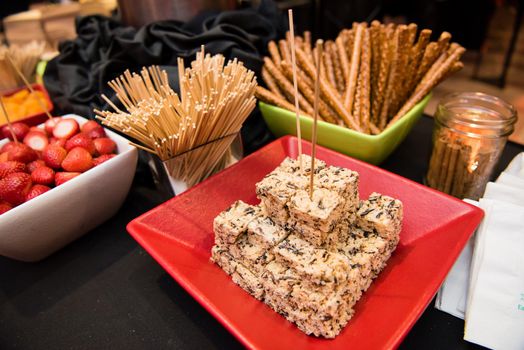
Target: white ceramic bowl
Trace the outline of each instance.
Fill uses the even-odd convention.
[[[137,149],[129,144],[126,139],[109,130],[105,129],[108,136],[115,141],[118,147],[118,155],[111,159],[67,182],[31,200],[16,207],[0,216],[0,255],[19,260],[30,262],[41,260],[112,217],[120,208],[128,193],[135,173],[137,161]],[[75,119],[82,125],[87,119],[72,114],[63,116]],[[8,141],[4,140],[0,145]]]

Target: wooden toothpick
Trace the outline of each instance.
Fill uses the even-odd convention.
[[[311,161],[310,184],[310,199],[314,198],[313,197],[314,183],[315,165],[317,134],[318,111],[319,97],[319,88],[320,74],[323,51],[323,41],[319,39],[316,42],[316,72],[316,76],[314,94],[314,118],[312,128],[312,141]]]
[[[299,108],[298,95],[297,76],[296,59],[295,50],[295,40],[294,31],[293,16],[293,12],[290,8],[288,11],[289,20],[290,36],[292,63],[293,74],[294,96],[295,103],[296,123],[296,130],[298,141],[298,154],[300,167],[300,171],[303,172],[302,149],[301,124],[300,125]]]
[[[4,104],[3,98],[1,96],[0,98],[0,102],[2,109],[7,121],[8,125],[8,127],[15,143],[18,143],[18,141],[13,129],[11,122]]]
[[[37,102],[39,105],[43,110],[49,119],[54,119],[48,110],[47,106],[42,102],[40,97],[34,90],[24,75],[16,65],[12,59],[9,53],[6,53],[6,56],[11,65],[23,81],[26,86],[30,91],[30,92],[34,94]]]

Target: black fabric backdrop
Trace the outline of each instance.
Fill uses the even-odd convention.
[[[78,36],[75,40],[63,42],[59,48],[60,54],[48,63],[44,76],[44,82],[55,105],[55,114],[75,113],[88,118],[94,118],[93,109],[108,109],[107,104],[99,97],[103,92],[115,102],[117,101],[112,90],[107,86],[107,82],[123,73],[127,69],[138,72],[143,66],[158,65],[168,72],[171,85],[178,92],[177,57],[182,57],[188,65],[204,44],[207,53],[224,55],[226,59],[237,58],[258,75],[263,64],[262,56],[267,54],[267,42],[282,37],[287,29],[285,17],[279,12],[272,1],[262,1],[260,7],[215,13],[211,12],[203,13],[184,23],[172,20],[156,22],[138,29],[126,26],[112,19],[99,16],[82,17],[77,20],[77,32]],[[271,137],[257,109],[247,120],[242,130],[245,152],[249,153],[269,141]]]

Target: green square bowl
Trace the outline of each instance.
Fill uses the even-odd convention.
[[[317,138],[317,143],[320,145],[372,164],[379,164],[389,156],[405,138],[422,114],[425,107],[431,98],[431,94],[428,94],[423,100],[416,105],[403,117],[392,126],[378,135],[370,135],[362,133],[343,127],[322,121],[318,121]],[[260,102],[258,103],[264,119],[272,133],[277,137],[285,135],[296,135],[296,128],[295,113],[279,107]],[[311,130],[313,122],[311,118],[300,116],[302,137],[307,140],[311,141]]]

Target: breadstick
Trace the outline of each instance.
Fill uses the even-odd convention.
[[[360,60],[360,53],[361,49],[362,37],[364,29],[364,25],[357,25],[355,32],[355,37],[351,59],[351,64],[348,78],[347,79],[348,84],[347,85],[346,92],[344,96],[344,106],[349,110],[351,110],[354,101],[354,97],[356,85],[356,80],[358,72]]]
[[[264,66],[273,77],[278,85],[284,93],[288,100],[294,100],[294,90],[293,86],[282,73],[274,64],[268,57],[264,57]],[[313,108],[310,103],[306,100],[302,94],[298,93],[298,99],[301,110],[304,110],[307,114],[312,115],[313,113]]]
[[[371,54],[371,69],[370,73],[371,81],[371,92],[372,92],[371,98],[374,99],[377,97],[372,93],[377,89],[379,72],[380,68],[380,53],[381,45],[380,36],[381,26],[379,21],[375,20],[371,23],[370,30]]]
[[[278,66],[282,60],[280,55],[279,50],[276,43],[272,40],[268,43],[268,50],[273,61]]]
[[[404,94],[405,87],[404,84],[404,79],[407,68],[408,59],[409,57],[408,36],[409,34],[407,25],[399,25],[397,28],[398,33],[397,52],[397,58],[396,68],[394,72],[393,81],[394,81],[393,88],[393,92],[389,108],[389,114],[393,115],[397,112],[401,105],[401,100]]]
[[[438,49],[439,47],[438,43],[432,42],[427,45],[419,67],[417,72],[416,79],[417,84],[423,78],[427,71],[438,57],[440,54]]]
[[[255,92],[255,96],[260,100],[269,104],[277,106],[293,112],[295,111],[295,106],[290,103],[284,99],[277,96],[270,91],[260,86],[257,86]],[[301,116],[312,117],[302,111],[300,111]]]
[[[304,49],[303,49],[310,57],[312,53],[311,32],[309,31],[304,31],[303,35],[304,37]]]
[[[281,98],[285,98],[272,76],[269,73],[265,67],[263,67],[262,70],[262,77],[267,86],[271,92],[272,92],[277,96]]]
[[[408,97],[410,93],[411,94],[416,84],[418,83],[417,78],[417,71],[423,57],[425,48],[428,45],[431,34],[431,30],[427,29],[423,29],[420,33],[416,44],[411,50],[411,56],[412,58],[409,65],[409,71],[407,74],[408,80],[407,85],[408,89]]]
[[[291,52],[287,43],[287,41],[283,40],[279,40],[279,43],[278,41],[281,56],[281,60],[284,61],[291,62]]]
[[[344,106],[342,102],[336,97],[337,95],[335,91],[324,80],[320,80],[320,90],[323,96],[326,103],[332,107],[335,111],[341,118],[347,126],[357,131],[362,131],[362,130],[351,114]],[[306,55],[301,49],[297,49],[296,53],[299,64],[310,77],[315,77],[315,68],[311,61],[308,60]]]
[[[466,49],[458,45],[446,59],[431,76],[426,79],[426,77],[422,80],[420,84],[416,87],[415,92],[404,105],[390,122],[389,122],[387,127],[389,127],[404,115],[427,95],[442,79],[460,58]]]
[[[398,61],[397,56],[398,58],[397,51],[398,45],[399,31],[395,30],[392,41],[390,40],[389,48],[388,52],[390,63],[389,71],[385,91],[385,95],[384,99],[380,113],[379,120],[379,128],[383,129],[387,124],[388,116],[391,112],[390,107],[391,102],[395,83],[395,74],[397,67]]]

